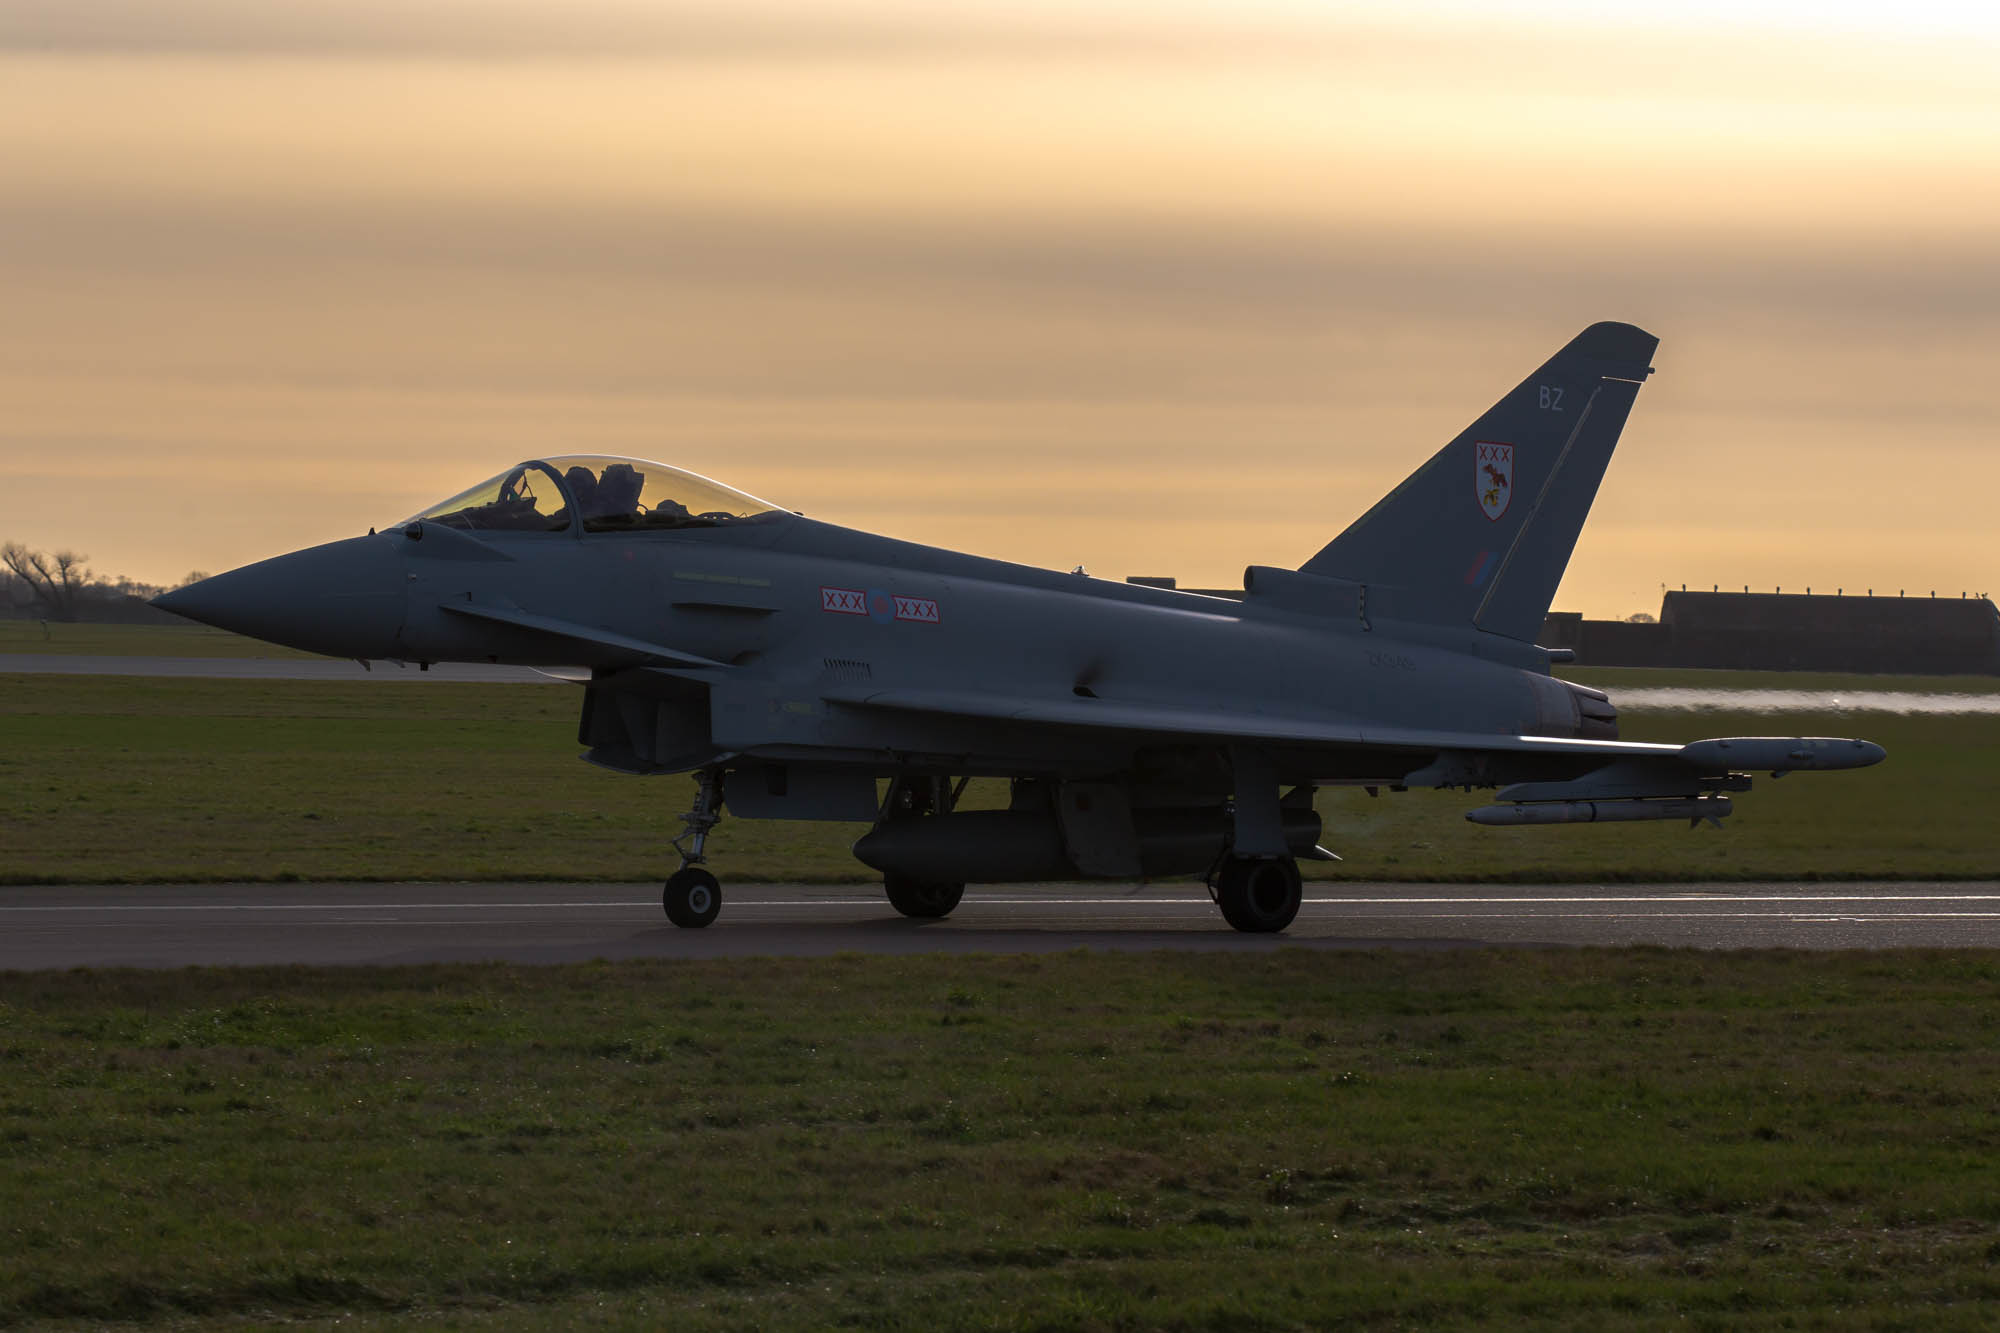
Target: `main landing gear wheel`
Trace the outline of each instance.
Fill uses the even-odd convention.
[[[1230,857],[1224,862],[1212,886],[1215,900],[1226,921],[1237,930],[1252,933],[1272,933],[1284,930],[1295,919],[1302,900],[1302,884],[1296,862],[1288,857]]]
[[[885,879],[885,887],[890,904],[903,915],[914,918],[933,919],[945,917],[960,903],[965,888],[964,883],[930,882],[899,875],[887,875]]]
[[[674,925],[686,928],[705,928],[717,917],[721,903],[720,883],[712,873],[698,867],[687,866],[671,875],[664,884],[663,904],[666,915]]]

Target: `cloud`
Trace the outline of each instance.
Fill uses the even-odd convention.
[[[467,0],[16,4],[0,9],[0,281],[10,318],[0,322],[0,475],[31,544],[87,546],[105,568],[158,577],[228,565],[404,514],[521,456],[587,448],[674,461],[828,518],[1025,560],[1225,582],[1248,560],[1300,560],[1562,340],[1593,319],[1632,319],[1665,342],[1576,564],[1575,604],[1600,615],[1641,609],[1658,581],[1927,584],[1989,557],[2000,324],[2000,111],[1989,52],[1813,36],[1398,25],[1384,8],[1180,3],[1066,6],[533,4]]]
[[[14,0],[0,9],[0,53],[529,61],[851,61],[936,64],[1033,61],[1143,63],[1194,69],[1237,65],[1314,66],[1348,80],[1404,88],[1729,102],[1808,101],[1824,106],[1988,103],[2000,23],[1930,24],[1908,3],[1860,24],[1819,2],[1800,15],[1763,17],[1759,7],[1724,1],[1649,13],[1547,0],[1501,7],[1433,0],[1295,3],[1280,0],[983,0],[943,5],[926,0],[455,0]]]
[[[768,58],[922,59],[1113,55],[1212,59],[1234,53],[1277,57],[1305,39],[1318,46],[1350,23],[1281,6],[1221,6],[1163,0],[1149,5],[1019,3],[942,5],[893,0],[840,4],[793,0],[679,0],[569,0],[559,5],[521,0],[187,0],[166,7],[148,0],[16,0],[0,13],[0,46],[22,50],[290,55],[557,59],[616,57],[710,59],[749,56]]]

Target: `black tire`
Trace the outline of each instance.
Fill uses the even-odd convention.
[[[664,885],[663,904],[666,915],[674,925],[685,928],[702,928],[714,921],[720,909],[721,895],[719,881],[707,871],[698,867],[689,866],[681,869],[668,878]]]
[[[1217,903],[1226,921],[1235,929],[1249,933],[1272,933],[1284,930],[1295,918],[1302,902],[1302,884],[1296,862],[1290,858],[1265,858],[1231,857],[1224,865],[1217,879]]]
[[[935,919],[947,916],[961,901],[965,887],[963,883],[929,882],[898,875],[887,875],[885,879],[885,889],[890,903],[899,913],[912,918]]]

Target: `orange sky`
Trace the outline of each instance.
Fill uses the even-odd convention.
[[[826,519],[1032,563],[1232,584],[1246,563],[1298,564],[1581,325],[1606,317],[1642,323],[1664,342],[1557,604],[1595,616],[1656,609],[1661,585],[1994,591],[2000,386],[2000,28],[1948,6],[1693,5],[1677,27],[1595,27],[1581,4],[1518,5],[1504,24],[1465,4],[1139,3],[966,5],[457,0],[28,4],[0,11],[0,538],[85,550],[98,570],[167,582],[393,521],[526,455],[597,450],[662,458]]]

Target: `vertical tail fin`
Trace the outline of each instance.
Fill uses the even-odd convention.
[[[1538,634],[1639,388],[1647,376],[1658,339],[1627,323],[1598,323],[1586,329],[1301,567],[1304,572],[1394,588],[1400,613],[1431,623],[1465,624],[1529,643]]]

